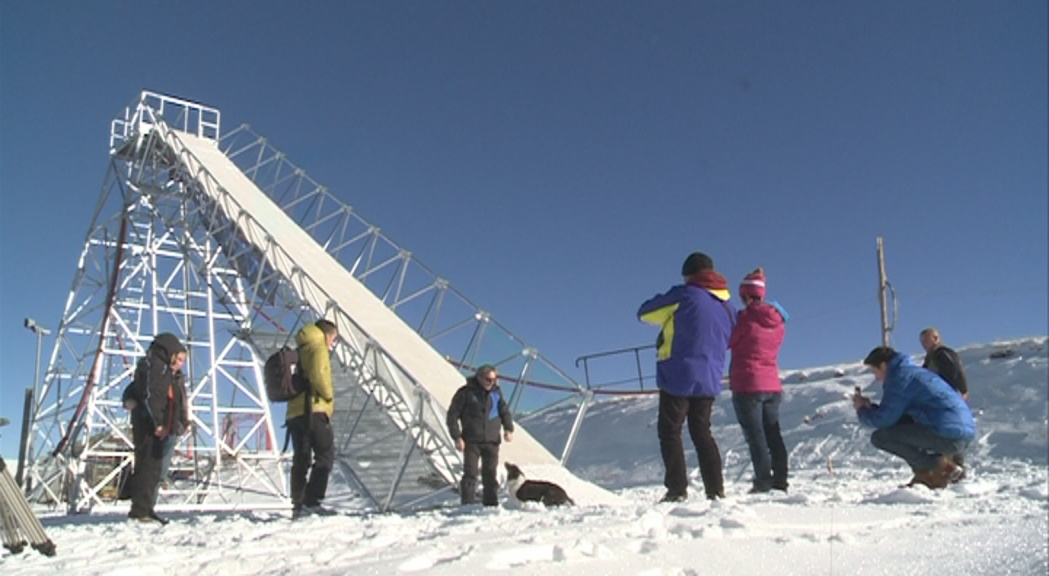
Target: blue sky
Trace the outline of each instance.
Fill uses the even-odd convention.
[[[880,342],[875,241],[885,237],[888,275],[898,294],[900,315],[893,343],[903,351],[918,352],[917,332],[936,324],[951,345],[1047,333],[1049,291],[1047,60],[1047,4],[1034,0],[1010,2],[371,2],[280,3],[276,2],[3,2],[0,12],[0,413],[16,423],[1,430],[0,453],[14,456],[23,390],[32,384],[36,338],[21,326],[25,315],[56,328],[106,171],[109,121],[145,88],[219,107],[225,128],[247,123],[395,240],[572,376],[583,377],[572,363],[581,354],[650,343],[656,332],[634,319],[639,303],[679,281],[680,262],[694,249],[709,253],[733,288],[755,266],[765,266],[770,293],[792,313],[780,366],[795,368],[856,360]]]

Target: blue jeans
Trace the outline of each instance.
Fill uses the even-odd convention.
[[[737,419],[741,427],[748,446],[754,470],[754,490],[767,491],[773,488],[784,490],[788,487],[788,456],[779,426],[779,406],[782,400],[782,393],[733,393],[732,400]]]
[[[943,455],[963,454],[970,441],[966,439],[953,439],[942,437],[920,424],[912,421],[898,423],[888,427],[875,430],[871,436],[871,443],[877,448],[900,457],[906,461],[915,472],[933,469],[938,467],[940,459]]]
[[[166,481],[168,472],[174,453],[179,438],[177,436],[169,435],[161,441],[163,446],[159,481],[158,483],[158,487]]]

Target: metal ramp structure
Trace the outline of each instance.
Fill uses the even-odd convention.
[[[283,407],[266,402],[260,373],[264,360],[306,324],[323,317],[335,322],[341,334],[332,356],[335,402],[336,469],[355,491],[380,510],[407,509],[453,498],[462,463],[444,427],[445,408],[466,374],[481,362],[495,364],[517,419],[568,403],[579,406],[575,427],[559,446],[543,446],[519,425],[513,442],[503,446],[503,458],[525,465],[558,465],[566,459],[590,398],[587,391],[416,260],[245,125],[222,135],[219,110],[145,91],[112,125],[109,166],[42,383],[33,398],[26,490],[30,500],[78,512],[111,508],[132,462],[130,430],[119,396],[155,333],[176,333],[190,350],[186,366],[193,432],[179,443],[171,485],[161,492],[161,510],[286,508],[288,455],[282,455],[275,421],[283,421]]]

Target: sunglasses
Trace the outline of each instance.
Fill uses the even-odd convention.
[[[489,383],[494,383],[497,381],[498,377],[497,375],[494,375],[490,377],[482,377],[481,380],[482,380]]]

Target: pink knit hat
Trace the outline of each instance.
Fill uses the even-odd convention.
[[[766,291],[766,283],[763,268],[759,267],[745,276],[739,287],[740,297],[752,297],[764,299]]]

